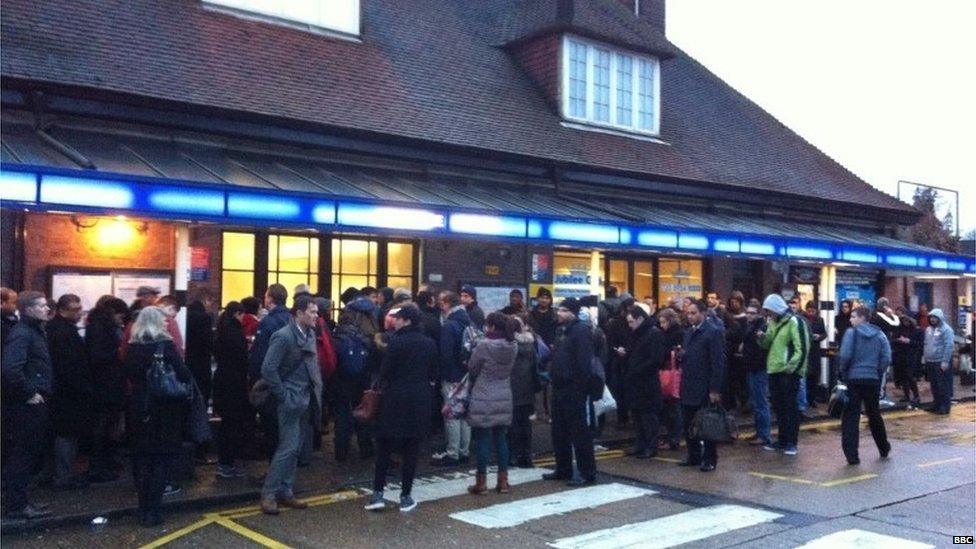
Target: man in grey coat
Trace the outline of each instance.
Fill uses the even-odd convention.
[[[319,311],[312,297],[304,295],[295,298],[291,311],[294,318],[288,324],[273,334],[261,368],[262,378],[268,383],[271,395],[277,400],[279,440],[277,448],[268,470],[262,491],[261,509],[265,514],[279,514],[279,506],[303,510],[308,505],[295,499],[293,488],[299,453],[302,443],[302,425],[309,423],[311,417],[319,417],[321,406],[322,381],[317,356],[315,331]]]

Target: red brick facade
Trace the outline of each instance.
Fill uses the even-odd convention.
[[[548,104],[558,113],[560,101],[560,42],[560,37],[555,35],[548,35],[518,45],[513,48],[512,53],[518,63],[543,93]]]

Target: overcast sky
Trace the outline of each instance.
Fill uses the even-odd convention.
[[[895,196],[899,179],[959,190],[962,233],[976,227],[976,52],[976,0],[807,0],[672,0],[667,3],[667,35],[677,45],[817,147],[875,187]]]

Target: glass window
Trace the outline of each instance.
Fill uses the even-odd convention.
[[[632,56],[617,54],[617,78],[616,82],[617,92],[616,117],[616,123],[623,126],[632,126],[633,112],[633,98],[632,94],[633,86],[633,60]]]
[[[586,117],[587,92],[587,46],[579,42],[569,41],[569,102],[570,114],[575,117]]]
[[[240,10],[274,17],[305,25],[319,27],[353,35],[359,35],[360,0],[203,0],[207,3],[234,8]]]
[[[659,259],[659,279],[658,283],[659,293],[659,302],[666,305],[671,297],[693,297],[700,300],[703,296],[702,275],[702,260],[675,259]]]
[[[250,233],[244,233],[224,232],[222,236],[221,277],[221,305],[225,305],[230,301],[237,301],[254,293],[255,246],[255,235]]]
[[[600,277],[604,273],[591,271],[592,263],[592,255],[587,253],[562,252],[554,254],[553,266],[554,280],[553,293],[554,301],[557,303],[568,297],[584,297],[590,295],[592,289],[591,285],[592,277]],[[602,266],[603,257],[600,253],[599,260]]]
[[[268,243],[268,276],[269,284],[276,283],[284,285],[289,293],[289,306],[293,297],[295,287],[300,284],[307,284],[311,293],[317,293],[318,275],[319,268],[318,259],[319,238],[285,235],[270,235]]]
[[[405,287],[413,291],[413,255],[414,245],[410,243],[389,242],[387,245],[387,286],[392,288]]]
[[[650,131],[655,131],[655,83],[656,63],[642,58],[639,63],[638,86],[639,90],[638,97],[638,125],[639,129]]]
[[[610,122],[610,75],[611,55],[608,50],[598,49],[594,49],[594,119],[603,122]]]
[[[610,268],[608,285],[616,287],[619,293],[628,292],[630,291],[629,284],[629,275],[628,260],[609,260]]]
[[[331,294],[335,300],[339,299],[344,290],[350,287],[361,288],[365,286],[377,286],[378,241],[351,239],[333,239],[332,244],[332,263]],[[337,308],[341,304],[336,303]]]
[[[633,295],[636,300],[641,301],[648,296],[653,296],[653,263],[649,261],[634,261],[634,288]]]

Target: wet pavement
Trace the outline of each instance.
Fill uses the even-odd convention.
[[[518,481],[511,493],[471,496],[463,493],[470,471],[424,469],[413,494],[423,500],[414,512],[400,514],[392,501],[382,513],[363,512],[369,468],[367,464],[320,489],[306,496],[312,508],[265,517],[253,506],[215,505],[203,511],[171,511],[163,528],[144,529],[125,516],[114,520],[102,532],[92,533],[87,526],[68,526],[38,533],[3,536],[5,547],[109,547],[169,544],[174,547],[393,547],[452,546],[515,547],[622,547],[636,544],[653,547],[730,547],[864,546],[949,547],[953,536],[976,534],[973,508],[976,492],[976,404],[957,404],[949,417],[918,411],[899,411],[885,415],[893,450],[889,459],[881,461],[865,425],[862,430],[860,466],[847,466],[841,451],[838,422],[807,423],[802,426],[799,456],[789,457],[741,443],[720,447],[719,469],[710,473],[675,466],[681,452],[664,452],[655,460],[636,460],[615,449],[599,453],[599,485],[571,490],[561,483],[536,480],[552,460],[538,459],[536,470],[512,470]],[[388,486],[388,498],[396,495]]]

